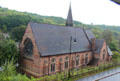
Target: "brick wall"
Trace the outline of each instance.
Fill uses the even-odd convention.
[[[39,77],[47,74],[51,74],[62,71],[67,70],[72,68],[76,68],[81,66],[86,65],[92,60],[92,53],[91,51],[85,52],[76,53],[68,54],[63,54],[55,56],[53,56],[41,57],[38,51],[38,50],[35,39],[33,35],[32,30],[30,26],[30,24],[28,24],[28,27],[27,27],[21,43],[20,46],[20,52],[21,56],[20,63],[21,66],[20,67],[22,71],[28,75],[31,75],[35,77]],[[24,56],[23,50],[24,46],[24,42],[26,38],[32,39],[31,40],[33,44],[33,55],[30,57]],[[105,58],[104,60],[106,60],[108,56],[107,50],[106,48],[106,44],[104,41],[104,44],[101,50],[100,56],[99,56],[96,54],[95,53],[96,57],[100,58],[100,62],[103,61],[103,51],[105,48],[106,54],[105,53]],[[55,58],[55,71],[53,72],[51,72],[51,62],[52,58]],[[66,70],[64,67],[65,67],[65,58],[68,57],[69,57],[69,66]],[[79,64],[80,65],[76,66],[76,56],[79,55]],[[85,63],[86,61],[86,56],[88,57],[87,61],[89,62]],[[59,60],[62,58],[62,61]]]
[[[88,64],[92,58],[92,57],[91,53],[92,54],[89,50],[89,52],[78,53],[68,54],[53,56],[44,57],[40,57],[40,55],[38,51],[37,44],[36,46],[35,40],[33,35],[32,30],[29,24],[28,23],[28,27],[27,27],[21,43],[20,46],[21,58],[20,62],[21,64],[21,68],[25,74],[26,73],[28,75],[32,75],[36,77],[38,77],[42,76],[46,74],[50,74],[66,70],[68,70],[63,67],[65,67],[64,64],[65,66],[64,62],[65,64],[65,59],[68,55],[69,59],[69,65],[68,69],[70,68],[77,67],[84,65],[85,65],[85,55],[88,54]],[[28,38],[32,40],[33,46],[33,53],[32,57],[28,57],[24,56],[23,50],[24,46],[24,42],[26,38]],[[57,59],[55,61],[55,72],[52,72],[50,71],[51,67],[50,68],[51,64],[51,59],[53,58]],[[79,60],[79,64],[80,65],[76,66],[76,61],[75,63],[76,58],[75,58],[78,54],[80,58]],[[62,58],[62,60],[60,63],[60,58]],[[74,60],[74,65],[72,60],[72,59]],[[60,66],[61,64],[61,68],[60,70]]]
[[[42,75],[40,69],[38,68],[43,68],[39,65],[41,65],[41,63],[40,59],[41,61],[40,57],[37,46],[35,42],[34,35],[33,37],[31,26],[30,28],[30,24],[29,23],[27,27],[24,35],[22,41],[20,45],[20,51],[21,57],[20,61],[21,67],[24,72],[28,74],[29,72],[29,74],[33,74],[36,73],[35,77],[36,76],[37,77],[41,75]],[[28,57],[24,56],[23,50],[24,46],[24,42],[26,38],[28,38],[32,40],[33,46],[33,55],[30,57]]]
[[[105,40],[102,48],[100,51],[99,58],[99,63],[98,64],[104,63],[104,62],[108,61],[109,56],[107,50],[108,52],[107,47]],[[104,54],[104,50],[105,52],[105,56],[102,54]],[[102,57],[104,56],[104,58]]]

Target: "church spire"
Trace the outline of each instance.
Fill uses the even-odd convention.
[[[66,26],[73,26],[73,22],[72,13],[71,7],[71,3],[70,1],[70,5],[67,18],[66,22]]]

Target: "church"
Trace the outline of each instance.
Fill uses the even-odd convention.
[[[112,58],[112,53],[109,47],[106,43],[104,39],[96,39],[96,38],[91,30],[85,29],[82,27],[76,27],[72,26],[74,25],[73,21],[72,14],[71,6],[70,6],[65,26],[54,25],[50,24],[43,24],[39,23],[29,22],[24,34],[22,41],[20,45],[20,69],[29,76],[40,77],[45,75],[49,75],[54,74],[58,72],[62,72],[73,68],[78,68],[82,66],[93,65],[98,65],[107,61],[110,61]]]

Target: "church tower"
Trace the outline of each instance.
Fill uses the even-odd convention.
[[[72,14],[71,3],[70,4],[70,5],[67,18],[66,22],[66,26],[73,26],[73,21]]]

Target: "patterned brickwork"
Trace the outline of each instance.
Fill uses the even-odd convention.
[[[68,54],[63,54],[55,56],[53,56],[41,57],[39,52],[38,51],[38,50],[35,39],[32,33],[32,30],[29,23],[28,26],[29,27],[27,27],[21,43],[20,46],[21,57],[20,62],[20,67],[23,72],[30,76],[31,75],[35,77],[39,77],[47,74],[51,74],[62,71],[67,70],[63,67],[65,67],[65,58],[68,57],[69,57],[69,65],[68,69],[76,68],[81,66],[86,65],[92,60],[92,56],[93,56],[91,51],[85,52],[76,53]],[[33,46],[33,55],[30,57],[24,56],[23,50],[24,46],[24,42],[26,38],[28,38],[32,40]],[[51,64],[52,58],[55,58],[55,71],[53,72],[51,72]],[[102,52],[105,48],[106,50],[106,43],[104,43],[102,50],[101,48],[100,60],[102,60],[102,56],[103,52]],[[76,56],[79,55],[79,65],[76,66]],[[105,59],[107,59],[107,53],[106,51]],[[87,64],[86,61],[86,55],[87,57]],[[61,57],[62,59],[60,62]]]

